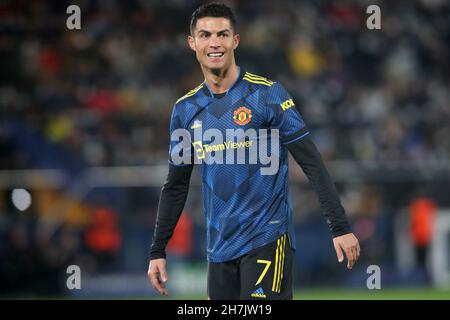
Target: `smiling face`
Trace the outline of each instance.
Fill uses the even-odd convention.
[[[227,18],[217,17],[205,17],[197,20],[197,22],[192,35],[187,38],[190,46],[196,53],[196,57],[203,69],[209,70],[215,73],[218,71],[226,70],[235,63],[234,55],[234,51],[238,46],[240,38],[239,34],[235,34],[230,22]]]

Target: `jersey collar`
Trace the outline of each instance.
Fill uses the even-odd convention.
[[[236,87],[241,80],[245,74],[245,72],[242,68],[238,66],[238,76],[237,78],[228,90],[226,91],[225,96],[233,89]],[[214,95],[212,91],[207,84],[205,79],[205,81],[202,83],[204,84],[203,89],[204,93],[208,96],[210,97],[214,97]]]

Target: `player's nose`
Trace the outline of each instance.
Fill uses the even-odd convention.
[[[209,45],[210,49],[217,50],[220,48],[220,45],[215,43],[212,43]]]
[[[210,41],[209,46],[211,49],[219,49],[221,45],[220,44],[218,37],[211,37]]]

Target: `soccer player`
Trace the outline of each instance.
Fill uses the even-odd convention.
[[[234,51],[238,46],[240,37],[236,30],[236,20],[230,8],[222,4],[211,3],[199,7],[192,15],[188,40],[189,46],[194,50],[204,76],[205,81],[182,97],[174,105],[170,126],[171,140],[169,151],[169,173],[161,192],[154,235],[151,247],[148,275],[152,285],[161,294],[168,295],[165,248],[172,235],[186,200],[194,162],[199,164],[202,176],[203,202],[207,225],[207,252],[208,264],[207,291],[209,299],[293,299],[292,283],[293,256],[296,244],[292,220],[292,209],[288,187],[288,151],[305,173],[317,195],[332,235],[338,261],[342,262],[347,257],[347,268],[351,269],[361,253],[358,241],[351,231],[338,195],[319,153],[310,137],[306,126],[290,95],[281,84],[246,71],[235,63]],[[270,146],[277,138],[280,143],[269,153],[276,156],[279,162],[276,172],[265,174],[262,169],[267,163],[249,161],[252,152],[256,152],[253,147],[268,139]],[[216,157],[231,151],[244,152],[246,163],[211,161]],[[226,131],[231,129],[253,130],[253,134],[242,139],[230,138]],[[205,134],[199,136],[194,130],[214,132],[215,140]],[[182,138],[174,139],[172,134],[186,132]],[[222,133],[223,140],[216,137]]]

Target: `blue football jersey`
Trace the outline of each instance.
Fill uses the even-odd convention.
[[[292,246],[295,250],[295,238],[292,221],[292,209],[288,185],[288,153],[286,145],[300,139],[308,134],[305,124],[290,95],[281,84],[239,69],[239,76],[227,92],[219,97],[214,95],[205,82],[179,99],[174,106],[170,126],[171,139],[169,154],[169,162],[174,165],[188,165],[193,161],[199,164],[202,179],[203,193],[203,203],[207,227],[207,256],[209,262],[218,263],[238,258],[252,250],[274,241],[283,234],[289,232]],[[272,158],[272,164],[267,161]]]

